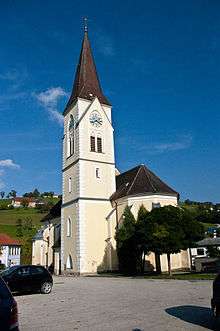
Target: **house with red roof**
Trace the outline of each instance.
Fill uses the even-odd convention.
[[[44,205],[46,203],[41,199],[39,199],[31,197],[16,197],[14,198],[13,198],[10,205],[14,207],[15,208],[24,207],[25,205],[29,208],[35,208],[40,205]]]
[[[9,267],[13,265],[18,265],[20,264],[21,244],[18,240],[12,238],[6,234],[2,233],[0,233],[0,264],[4,264],[7,267]]]

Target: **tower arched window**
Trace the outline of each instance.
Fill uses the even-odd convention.
[[[91,152],[95,152],[96,150],[96,144],[95,139],[96,141],[95,136],[96,135],[92,134],[90,136],[90,148]]]
[[[102,139],[101,135],[98,135],[97,138],[97,151],[98,153],[102,153],[103,149]]]
[[[69,157],[74,154],[74,150],[75,148],[74,143],[75,145],[74,137],[74,133],[75,125],[73,116],[71,113],[68,125],[67,140],[67,157]]]
[[[67,221],[67,237],[71,237],[71,228],[72,224],[70,223],[72,223],[70,218],[68,218]]]

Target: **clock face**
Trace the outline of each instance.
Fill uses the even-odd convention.
[[[91,124],[96,127],[100,127],[101,126],[103,121],[102,122],[102,117],[100,115],[97,111],[93,111],[95,112],[92,112],[89,119]]]

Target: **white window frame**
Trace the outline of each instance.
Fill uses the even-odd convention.
[[[96,176],[97,179],[100,179],[100,168],[95,168]]]
[[[70,113],[70,117],[68,121],[67,130],[67,158],[68,158],[73,155],[74,155],[75,151],[75,128],[72,128],[70,131],[69,126],[72,119],[74,121],[73,115],[71,114]]]
[[[67,220],[67,237],[71,237],[71,233],[72,231],[71,230],[72,224],[70,216]]]
[[[72,177],[69,177],[68,180],[68,192],[71,193],[72,191]]]

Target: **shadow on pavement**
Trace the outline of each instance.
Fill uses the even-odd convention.
[[[209,330],[213,330],[217,331],[220,330],[220,326],[219,321],[215,319],[212,315],[211,309],[206,307],[196,306],[190,305],[186,305],[184,306],[178,306],[165,309],[166,313],[189,323],[203,327],[208,329]]]
[[[27,291],[29,292],[22,291],[24,292],[13,292],[13,296],[15,297],[20,296],[24,296],[25,295],[26,296],[31,295],[40,294],[39,290],[37,293],[36,291],[34,292]]]

